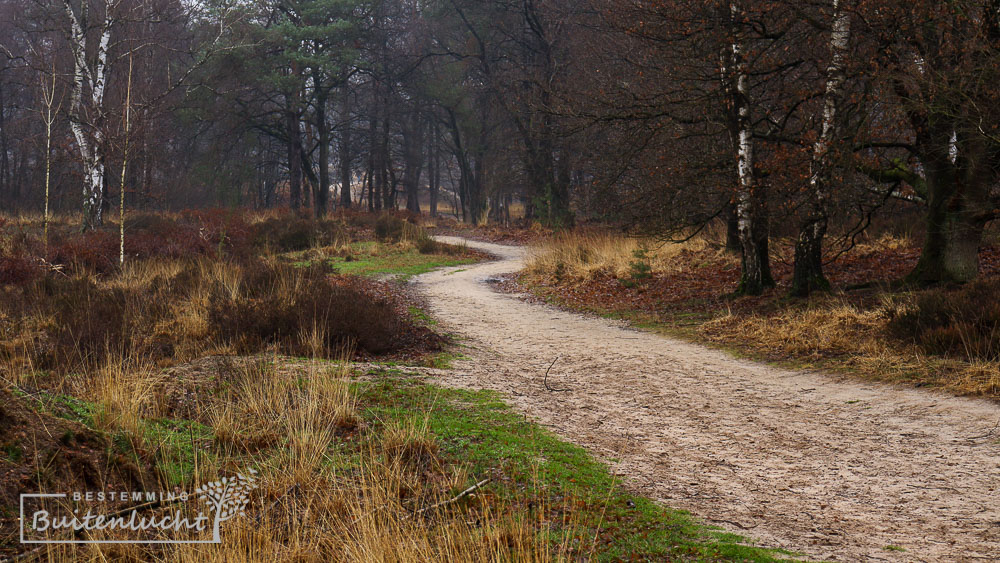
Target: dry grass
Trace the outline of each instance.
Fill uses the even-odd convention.
[[[247,515],[225,524],[223,545],[106,545],[46,546],[37,558],[55,561],[100,561],[116,559],[202,563],[206,561],[381,561],[404,562],[443,561],[559,561],[569,545],[555,545],[538,529],[546,526],[494,502],[481,502],[473,495],[458,503],[450,503],[455,491],[467,488],[470,476],[461,468],[446,466],[438,456],[438,446],[425,418],[391,421],[352,457],[337,447],[339,436],[361,425],[356,396],[351,390],[348,363],[308,362],[306,372],[278,369],[272,358],[241,361],[227,369],[227,392],[206,399],[205,405],[220,451],[229,452],[199,465],[192,486],[250,465],[258,467],[260,488],[253,492]],[[143,438],[143,418],[158,416],[149,403],[157,378],[148,374],[109,370],[93,382],[93,392],[102,400],[101,423],[124,432],[136,444],[154,447]],[[441,504],[440,508],[421,513],[414,509]],[[94,536],[112,540],[121,537],[104,533]]]
[[[163,383],[165,374],[154,366],[146,364],[137,363],[129,358],[111,357],[93,376],[84,394],[97,405],[93,422],[96,429],[107,432],[121,431],[135,438],[141,438],[144,433],[143,420],[147,418],[158,418],[162,413],[161,405],[156,404],[157,396],[156,391]]]
[[[1000,397],[1000,333],[996,280],[971,285],[962,290],[940,289],[910,293],[851,292],[831,295],[817,295],[807,301],[785,301],[782,288],[758,298],[725,298],[738,274],[738,258],[721,252],[718,233],[699,236],[684,244],[665,244],[604,232],[577,232],[558,235],[532,249],[522,280],[538,294],[576,308],[607,314],[621,314],[640,322],[669,327],[672,332],[734,348],[757,357],[844,370],[865,378],[941,387],[960,394]],[[914,241],[904,235],[883,233],[875,237],[862,237],[850,255],[832,270],[850,283],[886,276],[879,268],[890,263],[898,270],[901,257],[914,254]],[[787,283],[792,257],[791,245],[776,240],[773,265],[780,283]]]
[[[683,254],[707,250],[711,245],[705,238],[697,237],[683,244],[666,243],[650,239],[629,237],[615,233],[583,233],[575,232],[561,233],[533,248],[527,262],[526,272],[530,275],[553,276],[572,279],[590,279],[600,273],[621,277],[628,277],[636,260],[645,259],[654,274],[673,271],[683,264]],[[642,253],[645,257],[639,258],[636,253]]]
[[[892,382],[931,384],[960,394],[994,396],[1000,394],[1000,362],[979,360],[974,358],[950,359],[928,354],[915,345],[890,336],[889,324],[893,318],[912,305],[912,295],[884,297],[881,304],[872,308],[863,308],[837,297],[828,297],[814,300],[805,308],[788,308],[771,314],[724,314],[699,326],[699,333],[707,339],[772,359],[843,369],[856,375]]]

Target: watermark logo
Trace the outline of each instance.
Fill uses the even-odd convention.
[[[186,506],[191,497],[187,492],[171,493],[138,491],[134,492],[81,492],[50,494],[20,494],[20,542],[26,544],[148,543],[161,544],[184,544],[221,543],[221,524],[244,513],[252,490],[257,488],[256,471],[252,469],[246,474],[241,474],[205,484],[195,489],[194,494],[201,503],[201,507]],[[110,512],[87,508],[84,513],[80,504],[116,501],[145,503],[132,508]],[[125,535],[144,534],[146,539],[92,539],[106,531],[116,538]],[[185,536],[202,536],[206,530],[211,530],[213,539],[189,539]]]

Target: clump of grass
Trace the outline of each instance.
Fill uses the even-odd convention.
[[[397,214],[389,213],[383,213],[378,218],[374,226],[375,237],[381,242],[395,243],[404,242],[416,242],[428,239],[427,233],[418,225]]]
[[[111,356],[107,362],[97,370],[90,385],[90,394],[97,407],[93,415],[93,424],[97,429],[108,432],[123,431],[132,437],[141,438],[144,432],[143,420],[147,418],[158,418],[161,413],[160,405],[155,402],[157,397],[156,389],[160,386],[165,376],[162,371],[150,365],[137,364],[129,358]]]
[[[382,429],[381,446],[388,463],[410,469],[419,468],[440,463],[438,444],[430,434],[428,417],[420,419],[411,418],[398,421],[392,421]]]
[[[911,296],[885,297],[880,304],[866,308],[832,297],[815,299],[805,306],[784,308],[778,311],[764,314],[730,312],[703,323],[699,328],[699,334],[717,343],[735,346],[741,350],[772,360],[789,361],[840,368],[872,378],[888,381],[936,385],[962,394],[994,395],[1000,391],[1000,361],[951,359],[932,354],[917,343],[904,341],[893,337],[893,328],[910,309]]]
[[[696,238],[682,244],[674,244],[610,233],[592,233],[564,232],[532,249],[526,268],[527,274],[538,276],[552,276],[562,279],[588,280],[599,274],[607,274],[617,278],[630,280],[636,271],[636,263],[641,264],[643,279],[659,273],[674,271],[683,263],[679,259],[686,253],[704,250],[710,246],[706,239]]]
[[[924,291],[917,295],[911,306],[902,309],[889,324],[891,334],[912,341],[929,354],[949,356],[972,362],[981,361],[994,362],[1000,359],[1000,280],[979,280],[957,289],[940,288]]]

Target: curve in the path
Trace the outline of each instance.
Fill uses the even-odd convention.
[[[760,540],[765,544],[836,560],[950,561],[1000,560],[1000,430],[990,433],[1000,419],[1000,407],[992,403],[919,390],[841,380],[820,374],[789,371],[731,358],[720,351],[624,328],[614,322],[557,310],[492,291],[487,279],[523,267],[524,248],[445,238],[497,255],[498,261],[432,272],[416,279],[434,315],[448,329],[469,339],[475,351],[444,383],[505,391],[513,404],[568,439],[604,458],[622,460],[612,466],[638,492]],[[549,376],[550,386],[569,391],[551,392],[543,384],[544,369],[559,357]],[[889,545],[905,547],[905,553],[885,549]]]

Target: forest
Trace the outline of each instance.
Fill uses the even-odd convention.
[[[1000,451],[1000,142],[1000,0],[0,0],[0,560],[604,561],[963,560],[1000,558],[1000,507],[993,498]],[[83,508],[40,497],[31,527],[22,496],[97,491],[194,491],[215,502],[215,528],[193,534],[225,545],[164,544],[171,530],[44,530],[37,515]],[[161,515],[179,506],[194,518],[200,505],[159,501],[138,506],[112,501],[95,507],[105,514]],[[225,475],[244,488],[234,512],[209,493]],[[58,541],[55,545],[25,543],[25,532]]]

